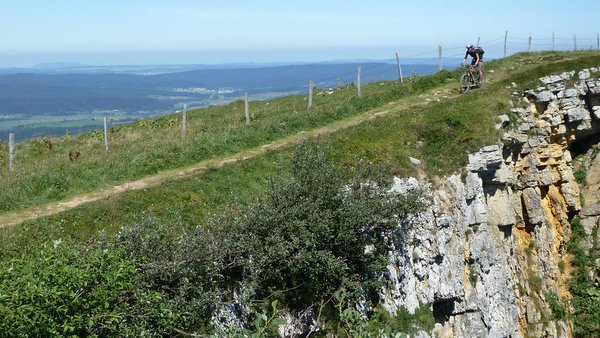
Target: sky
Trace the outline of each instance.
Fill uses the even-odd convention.
[[[0,67],[29,67],[37,64],[63,62],[95,65],[150,64],[179,64],[256,63],[369,59],[392,59],[397,52],[402,59],[414,57],[436,57],[441,44],[445,57],[462,57],[465,43],[476,43],[479,38],[487,56],[497,57],[503,54],[505,32],[508,32],[508,53],[528,49],[528,38],[532,36],[532,49],[551,49],[553,32],[555,48],[564,49],[597,47],[597,35],[600,31],[597,21],[600,5],[599,0],[517,0],[462,2],[436,0],[422,1],[309,0],[297,1],[246,0],[196,1],[184,0],[0,0]]]

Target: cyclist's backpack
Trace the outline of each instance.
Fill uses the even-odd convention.
[[[479,53],[480,58],[482,58],[484,53],[484,50],[482,48],[478,47],[475,51],[478,55]]]

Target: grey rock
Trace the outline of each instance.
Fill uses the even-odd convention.
[[[577,97],[567,97],[569,98],[564,98],[560,100],[559,104],[559,108],[562,110],[567,110],[569,109],[578,107],[582,105],[582,104],[581,100]]]
[[[470,154],[465,178],[455,175],[440,180],[435,189],[428,185],[423,186],[428,204],[428,209],[408,220],[400,220],[396,231],[391,236],[388,272],[392,282],[382,290],[382,303],[392,313],[402,306],[412,312],[421,304],[428,303],[441,315],[435,329],[435,335],[442,337],[511,337],[568,335],[570,328],[565,322],[554,320],[541,324],[542,312],[547,313],[550,309],[544,294],[532,289],[528,282],[533,277],[540,278],[542,289],[557,292],[555,282],[560,280],[556,247],[564,247],[567,236],[556,226],[568,231],[569,215],[581,209],[579,186],[573,176],[573,166],[581,161],[573,161],[567,145],[574,140],[591,134],[591,121],[600,110],[586,107],[600,107],[590,94],[600,83],[593,78],[585,79],[584,87],[566,88],[565,80],[573,78],[575,71],[542,79],[547,89],[540,91],[528,91],[526,95],[547,100],[547,108],[542,116],[535,116],[529,108],[514,108],[510,110],[519,116],[518,130],[507,131],[502,137],[502,144],[490,146]],[[598,189],[586,192],[586,203],[589,196],[594,196],[580,214],[586,232],[590,232],[600,219],[600,193]],[[419,187],[418,181],[397,179],[394,186],[397,191],[408,191]],[[524,265],[522,260],[523,240],[528,238],[535,244],[534,252]],[[593,174],[588,184],[600,186],[600,175]],[[526,332],[519,332],[521,321],[527,321]],[[422,332],[422,336],[434,334]],[[592,248],[591,240],[586,247]]]
[[[503,161],[501,148],[497,144],[492,146],[488,146],[483,148],[479,151],[468,155],[469,159],[469,163],[466,170],[475,172],[478,171],[486,171],[498,168]]]
[[[529,138],[526,134],[521,133],[517,133],[513,131],[508,131],[503,135],[502,140],[504,146],[508,148],[516,146],[520,146],[527,142]]]
[[[574,129],[578,131],[583,131],[592,129],[592,124],[590,119],[585,119],[583,120],[575,123],[575,127]]]
[[[531,113],[531,109],[529,108],[514,108],[510,111],[516,114],[521,118],[523,118],[527,116]]]
[[[562,157],[563,162],[567,163],[571,163],[572,162],[572,158],[571,154],[569,150],[565,150],[563,154],[563,159]]]
[[[499,117],[500,122],[494,127],[497,129],[499,129],[503,127],[508,126],[510,122],[510,118],[505,114],[501,115]]]
[[[559,76],[564,80],[569,80],[575,75],[575,71],[571,71],[569,72],[564,72]]]
[[[513,207],[512,201],[513,197],[512,191],[509,189],[504,190],[502,189],[494,189],[487,192],[486,195],[488,209],[487,216],[487,222],[489,226],[501,227],[514,225],[516,217],[516,213]]]
[[[586,120],[591,120],[590,114],[589,111],[581,107],[575,107],[577,108],[572,108],[567,111],[567,114],[568,122],[572,123],[574,122],[578,122]]]
[[[528,215],[530,224],[538,225],[543,223],[544,217],[541,208],[541,193],[539,188],[528,187],[523,190],[523,202]]]
[[[412,164],[417,165],[421,164],[421,161],[415,158],[411,157],[409,157],[409,160]]]
[[[570,181],[561,185],[560,189],[565,199],[566,203],[569,208],[569,210],[576,211],[580,210],[581,206],[580,207],[579,194],[579,189],[576,182]]]
[[[566,98],[570,98],[577,97],[578,93],[578,91],[574,89],[566,89],[568,90],[564,91],[564,97]]]
[[[546,167],[539,171],[538,177],[538,186],[543,187],[549,186],[553,184],[554,182],[554,176],[550,169]]]
[[[551,84],[563,81],[563,77],[554,75],[550,76],[544,77],[540,79],[544,84]]]
[[[590,70],[588,69],[582,69],[578,74],[580,80],[586,80],[590,78],[591,77]]]
[[[536,96],[536,100],[539,102],[549,102],[555,99],[556,97],[551,91],[547,91],[546,90],[539,92]]]
[[[453,321],[454,333],[453,337],[488,337],[488,330],[483,321],[482,316],[480,312],[469,312],[453,316],[452,321]]]

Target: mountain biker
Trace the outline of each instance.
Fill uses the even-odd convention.
[[[477,68],[479,75],[480,81],[483,81],[484,76],[482,55],[479,48],[475,49],[471,43],[466,45],[467,50],[464,58],[461,64],[463,66],[468,56],[472,56],[471,66],[469,67],[469,71],[472,76],[472,69]]]

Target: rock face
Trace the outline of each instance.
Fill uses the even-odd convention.
[[[465,177],[455,175],[440,181],[434,189],[427,185],[419,187],[426,191],[431,206],[427,211],[400,225],[390,256],[389,273],[393,282],[382,292],[385,306],[392,313],[402,306],[412,312],[422,303],[431,304],[436,321],[436,330],[426,334],[444,337],[486,337],[571,336],[571,324],[564,319],[554,319],[550,302],[557,300],[564,304],[569,298],[564,244],[570,236],[570,219],[580,212],[589,232],[600,220],[600,156],[586,164],[585,170],[597,173],[588,176],[591,189],[587,193],[599,203],[586,204],[582,211],[579,186],[573,171],[573,148],[576,143],[600,132],[600,71],[593,68],[551,76],[540,79],[544,86],[526,91],[521,99],[522,107],[513,109],[519,120],[514,129],[506,133],[499,144],[486,147],[470,155]],[[396,179],[393,189],[401,191],[420,184],[414,179]]]

